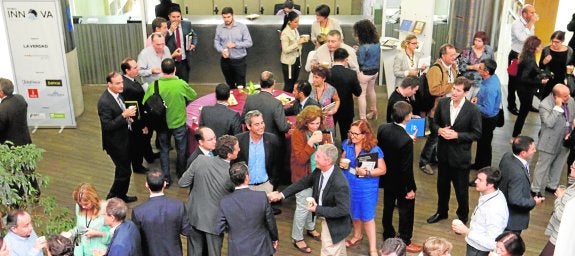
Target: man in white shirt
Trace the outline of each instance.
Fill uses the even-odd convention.
[[[511,50],[508,56],[508,67],[510,64],[512,59],[516,59],[521,52],[525,41],[529,36],[533,36],[535,31],[534,24],[539,20],[539,16],[536,13],[534,6],[529,4],[525,4],[522,9],[520,18],[514,21],[511,28]],[[515,102],[516,80],[515,76],[509,76],[507,102],[508,100],[508,109],[511,114],[518,115],[518,109]]]
[[[345,49],[349,54],[349,55],[346,67],[354,71],[359,72],[359,65],[357,60],[357,56],[355,53],[355,49],[348,45],[343,42],[342,35],[340,31],[336,30],[331,30],[327,36],[327,42],[318,48],[317,47],[316,53],[312,61],[313,65],[320,66],[318,65],[327,66],[330,68],[333,66],[334,62],[333,54],[336,49],[341,48]]]
[[[509,214],[505,197],[498,187],[501,180],[501,171],[494,167],[486,167],[478,171],[477,177],[475,181],[476,189],[480,194],[478,203],[472,215],[469,228],[459,221],[453,221],[451,228],[456,234],[465,235],[465,239],[467,243],[467,255],[487,256],[489,252],[495,249],[496,243],[495,238],[502,233],[507,225]]]
[[[22,210],[16,210],[7,215],[6,220],[6,225],[8,232],[4,238],[4,243],[8,246],[9,255],[22,255],[39,256],[43,255],[43,249],[47,247],[45,238],[43,237],[39,238],[33,228],[32,222],[30,214]]]

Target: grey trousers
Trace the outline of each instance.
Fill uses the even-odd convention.
[[[559,151],[555,154],[550,154],[545,152],[539,151],[539,158],[537,162],[533,176],[533,179],[531,187],[531,191],[544,193],[545,186],[555,190],[559,184],[562,171],[566,162],[569,153],[569,149],[560,145]]]
[[[204,256],[221,255],[221,251],[223,242],[224,235],[216,235],[204,232],[193,227],[188,238],[188,256]]]

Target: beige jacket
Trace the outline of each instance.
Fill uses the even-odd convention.
[[[300,57],[301,53],[302,45],[298,43],[299,37],[299,33],[296,29],[292,29],[287,25],[282,32],[280,37],[281,43],[281,50],[282,48],[280,60],[282,64],[291,65],[295,63],[296,59]]]

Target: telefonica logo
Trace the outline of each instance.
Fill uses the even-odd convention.
[[[33,9],[25,10],[21,10],[14,8],[6,8],[6,17],[11,18],[26,18],[31,20],[35,20],[38,18],[54,18],[54,14],[49,10],[39,10]]]

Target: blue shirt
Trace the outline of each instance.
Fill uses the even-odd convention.
[[[499,78],[495,74],[490,77],[482,82],[479,93],[477,95],[477,103],[476,105],[483,116],[488,118],[496,116],[498,113],[501,102],[501,93],[500,86],[501,84]]]
[[[380,60],[380,44],[363,44],[359,46],[357,57],[358,57],[358,62],[361,71],[370,70],[379,70]]]
[[[265,161],[265,151],[264,147],[263,136],[256,144],[250,136],[249,147],[249,155],[248,166],[249,170],[250,180],[249,184],[251,185],[265,182],[269,180],[269,178],[266,170]]]
[[[38,237],[34,230],[29,237],[21,237],[10,231],[9,231],[4,238],[4,243],[6,243],[9,249],[11,255],[15,255],[42,256],[44,251],[34,249],[34,245]]]
[[[220,53],[225,49],[228,42],[232,42],[236,44],[236,48],[227,48],[229,52],[230,59],[239,59],[244,57],[248,54],[246,49],[251,47],[253,43],[248,29],[245,24],[233,21],[232,26],[228,28],[225,24],[221,24],[217,26],[216,32],[214,40],[214,46],[216,50]]]

